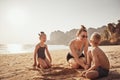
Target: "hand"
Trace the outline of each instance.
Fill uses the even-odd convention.
[[[87,71],[83,71],[80,76],[83,77],[85,77],[85,75]]]
[[[37,66],[37,63],[34,63],[33,65],[34,67]]]

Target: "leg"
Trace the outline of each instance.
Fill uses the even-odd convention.
[[[40,58],[38,58],[38,66],[40,66],[44,69],[48,68],[47,67],[47,65],[45,61],[46,60],[44,60]]]
[[[91,58],[92,56],[91,55],[91,51],[87,52],[87,65],[89,66],[88,69],[91,65],[91,60],[92,62]]]
[[[93,70],[86,72],[85,75],[86,78],[93,79],[97,78],[99,75],[99,73],[97,71]]]
[[[71,67],[75,69],[78,69],[79,68],[79,64],[76,63],[74,59],[75,58],[70,58],[72,59],[68,59],[70,60],[68,61]]]
[[[84,57],[80,57],[79,60],[79,64],[81,67],[85,69],[86,65],[85,66],[86,61]]]
[[[45,61],[49,69],[51,66],[52,66],[48,59],[46,57]]]

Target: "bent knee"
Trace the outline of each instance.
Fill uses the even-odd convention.
[[[49,66],[42,65],[40,66],[44,69],[47,69],[48,67]]]
[[[85,75],[86,78],[90,79],[94,79],[98,77],[98,74],[92,74],[91,72],[87,72]]]
[[[75,61],[74,59],[71,59],[68,61],[71,67],[75,69],[79,68],[79,66]]]
[[[79,67],[79,65],[77,64],[70,64],[70,66],[74,69],[78,69]]]
[[[40,66],[41,68],[46,69],[48,66],[45,64],[41,63]]]
[[[91,79],[93,76],[92,77],[91,73],[87,73],[86,72],[85,77]]]

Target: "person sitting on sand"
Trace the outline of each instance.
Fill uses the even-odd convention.
[[[86,29],[82,24],[81,27],[78,31],[76,35],[77,35],[77,38],[74,39],[70,42],[69,47],[70,47],[70,51],[67,55],[67,57],[66,57],[68,62],[71,67],[76,69],[81,67],[85,69],[86,66],[85,65],[87,58],[87,54],[86,56],[88,48],[87,32],[87,30]],[[84,54],[82,53],[84,50]]]
[[[51,63],[52,61],[51,56],[48,49],[47,45],[45,44],[46,40],[46,34],[43,32],[42,31],[39,35],[40,43],[37,44],[35,48],[34,55],[34,62],[33,66],[36,66],[40,68],[40,67],[44,69],[49,68],[51,67]],[[38,63],[37,65],[36,58],[37,56],[38,58]],[[48,56],[49,60],[47,59],[46,55]],[[44,53],[46,52],[47,54]]]
[[[99,78],[107,76],[109,72],[110,64],[108,59],[104,52],[98,47],[100,42],[101,38],[100,34],[96,32],[95,32],[91,35],[90,40],[91,50],[88,51],[87,56],[88,54],[87,59],[87,65],[85,65],[89,67],[88,68],[87,70],[82,72],[82,76],[86,77],[87,78],[92,79]]]

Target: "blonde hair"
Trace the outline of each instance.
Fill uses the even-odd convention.
[[[96,46],[97,45],[98,45],[101,39],[101,37],[100,33],[96,32],[94,32],[91,36],[90,40],[92,40]]]
[[[43,32],[41,32],[38,34],[40,38],[44,35],[45,36],[47,35]]]
[[[76,36],[78,36],[82,33],[80,32],[87,32],[86,27],[85,29],[84,25],[81,25],[81,28],[77,31]]]

